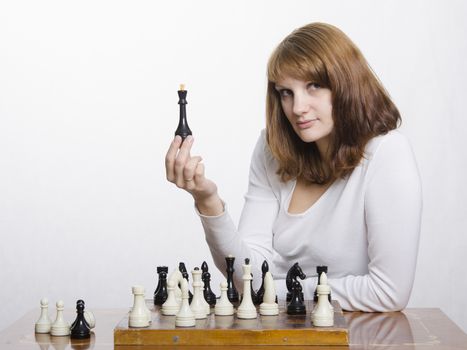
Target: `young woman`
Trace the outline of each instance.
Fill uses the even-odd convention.
[[[214,183],[204,176],[204,166],[199,156],[191,156],[192,136],[182,143],[179,136],[173,140],[166,157],[167,179],[192,194],[215,262],[221,271],[225,271],[225,256],[231,254],[236,257],[236,285],[241,287],[241,265],[245,257],[250,258],[257,288],[260,281],[262,261],[267,260],[274,277],[279,298],[285,299],[285,277],[289,268],[297,261],[308,276],[314,276],[317,265],[327,265],[329,269],[328,280],[333,296],[345,310],[378,311],[400,310],[406,306],[413,284],[418,246],[422,205],[420,179],[412,150],[406,138],[396,129],[400,122],[399,112],[358,49],[342,31],[328,24],[312,23],[294,31],[282,41],[272,54],[268,64],[268,78],[266,128],[261,134],[252,156],[248,190],[238,229],[232,221]],[[309,277],[302,283],[306,299],[312,299],[318,277]]]

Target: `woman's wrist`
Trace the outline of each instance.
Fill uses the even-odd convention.
[[[224,211],[224,205],[217,192],[211,196],[199,198],[195,198],[195,205],[198,210],[200,214],[207,216],[216,216],[221,215]]]

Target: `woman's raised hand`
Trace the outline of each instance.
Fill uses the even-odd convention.
[[[215,183],[205,177],[205,171],[201,156],[191,156],[190,152],[194,139],[190,134],[183,142],[181,136],[176,136],[172,142],[165,157],[166,174],[167,180],[173,183],[178,187],[187,191],[192,195],[199,210],[202,214],[214,216],[223,213],[223,204],[217,193],[217,187]]]

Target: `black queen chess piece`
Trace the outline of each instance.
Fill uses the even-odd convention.
[[[186,113],[186,106],[187,102],[186,98],[187,94],[187,90],[185,90],[185,88],[184,84],[180,84],[180,90],[178,90],[179,101],[178,104],[180,105],[179,118],[179,123],[174,135],[178,135],[182,137],[182,141],[183,139],[184,141],[187,136],[192,135],[192,132],[189,127],[187,122]]]

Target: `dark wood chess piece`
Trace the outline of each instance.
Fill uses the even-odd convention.
[[[225,258],[227,266],[226,270],[227,274],[227,295],[230,302],[238,302],[239,300],[239,295],[237,290],[234,284],[233,278],[235,257],[231,256],[225,257]]]
[[[215,306],[216,302],[216,296],[212,291],[210,285],[211,276],[209,272],[206,272],[202,274],[202,280],[204,284],[204,289],[203,294],[206,301],[210,306]]]
[[[185,264],[182,262],[180,262],[179,265],[179,270],[182,274],[182,277],[188,281],[189,283],[189,275],[186,268]],[[189,296],[189,300],[190,304],[193,298],[193,295],[191,291],[189,290],[188,289]]]
[[[301,287],[300,282],[296,281],[293,282],[292,290],[292,294],[291,299],[287,306],[287,314],[292,315],[305,315],[306,313],[306,307],[303,300],[301,296],[302,292],[302,288]]]
[[[211,306],[215,306],[216,302],[216,296],[211,289],[210,285],[211,275],[208,270],[208,266],[206,262],[204,260],[201,266],[202,273],[201,277],[204,284],[204,288],[203,295],[207,303]]]
[[[192,133],[188,125],[186,117],[186,109],[187,99],[186,101],[187,91],[185,89],[183,84],[180,85],[180,90],[178,90],[179,101],[178,103],[180,106],[179,119],[179,123],[174,135],[178,135],[182,137],[182,140],[186,140],[185,139],[188,135],[192,135]]]
[[[154,293],[154,304],[157,305],[161,306],[166,300],[168,296],[167,285],[167,281],[168,267],[166,266],[158,266],[157,268],[157,272],[159,276],[158,284]]]
[[[258,304],[260,304],[263,302],[264,292],[265,292],[264,287],[264,279],[266,274],[269,270],[269,268],[268,264],[266,260],[265,259],[262,265],[262,283],[256,294]]]
[[[253,304],[256,305],[260,305],[262,301],[261,299],[261,302],[258,296],[257,292],[254,291],[253,286],[253,275],[251,272],[252,281],[251,279],[250,286],[250,292]]]
[[[84,317],[84,310],[85,304],[83,300],[79,300],[78,299],[76,308],[77,312],[77,317],[73,323],[70,330],[71,332],[71,338],[76,339],[81,339],[90,338],[91,333],[90,331],[90,327]]]
[[[289,270],[286,276],[286,284],[288,291],[286,298],[287,303],[291,300],[292,296],[292,290],[294,283],[294,282],[298,282],[300,286],[300,290],[301,289],[301,285],[300,284],[297,280],[297,276],[298,277],[302,280],[306,278],[306,275],[302,270],[297,261]],[[303,301],[303,293],[301,293],[301,298]]]

